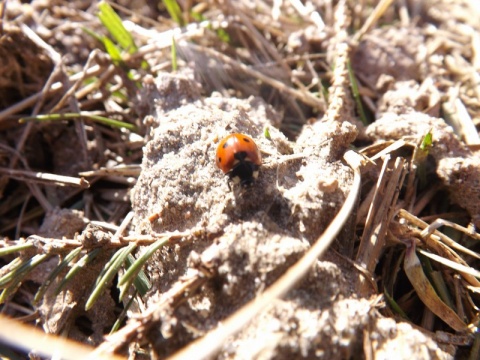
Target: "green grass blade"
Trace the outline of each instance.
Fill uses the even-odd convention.
[[[125,284],[132,277],[136,276],[137,274],[146,262],[153,254],[156,251],[169,242],[169,237],[165,237],[156,241],[156,242],[150,245],[147,249],[132,265],[125,273],[121,279],[120,277],[118,284],[119,286]]]
[[[176,44],[174,37],[172,37],[171,55],[172,61],[172,69],[175,73],[177,71],[178,67],[177,51]]]
[[[78,273],[83,268],[96,258],[100,252],[101,252],[102,248],[97,248],[82,257],[70,270],[65,277],[57,287],[55,290],[55,295],[58,295],[65,285],[73,279]]]
[[[184,19],[183,21],[182,11],[176,0],[162,0],[162,1],[165,6],[167,11],[171,17],[175,22],[181,26],[185,25]]]
[[[110,334],[114,333],[115,332],[119,329],[121,324],[124,320],[126,318],[127,312],[133,303],[134,299],[137,294],[136,290],[132,295],[130,299],[122,311],[112,327]]]
[[[21,286],[21,282],[16,282],[9,285],[9,286],[2,290],[2,291],[0,294],[0,304],[2,304],[6,302],[12,294],[13,295],[16,291]]]
[[[88,311],[94,304],[97,299],[110,284],[111,281],[125,261],[126,257],[138,246],[134,243],[132,243],[118,251],[116,253],[109,262],[105,265],[104,270],[103,276],[99,276],[95,287],[86,303],[85,308]]]
[[[350,63],[348,60],[347,64],[349,79],[352,92],[362,123],[366,126],[369,123],[364,110],[359,91],[357,81]]]
[[[384,292],[385,298],[387,302],[393,311],[399,315],[403,318],[410,321],[407,315],[406,314],[397,303],[390,294],[389,294],[387,289],[385,288],[384,287]]]
[[[432,146],[433,142],[433,136],[431,130],[424,136],[424,137],[420,146],[420,149],[428,154],[429,151]]]
[[[31,248],[34,245],[31,243],[24,243],[26,244],[15,245],[2,248],[0,248],[0,257],[7,255],[24,250]]]
[[[137,276],[132,276],[128,278],[126,282],[118,285],[120,292],[119,299],[122,300],[127,294],[128,290],[133,283],[136,289],[141,296],[144,296],[149,289],[151,288],[151,284],[143,270],[139,269]],[[136,259],[130,253],[126,260],[126,266],[128,270],[134,263]]]
[[[120,121],[107,118],[102,116],[85,113],[68,113],[60,114],[52,114],[40,115],[32,117],[25,117],[20,119],[19,122],[23,123],[27,121],[50,121],[69,120],[73,120],[81,118],[86,118],[96,122],[110,126],[116,128],[125,128],[132,131],[136,131],[137,127],[132,124]]]
[[[133,36],[130,33],[124,26],[121,19],[114,10],[108,3],[102,1],[98,6],[99,8],[99,12],[98,17],[102,23],[122,49],[126,50],[128,53],[132,54],[136,52],[137,48],[134,42]]]
[[[1,274],[2,272],[5,276],[8,272],[11,272],[15,269],[20,266],[23,260],[19,257],[17,257],[14,259],[9,263],[5,265],[1,268]]]
[[[90,29],[89,29],[85,27],[80,28],[87,34],[94,38],[95,39],[100,43],[103,43],[104,36],[98,34]]]
[[[4,303],[18,288],[21,284],[24,277],[50,256],[49,254],[37,254],[31,258],[23,261],[20,266],[19,266],[12,271],[5,275],[2,279],[7,282],[3,284],[7,286],[0,295],[0,304]]]
[[[106,37],[101,38],[105,48],[105,49],[109,55],[112,60],[113,63],[118,66],[118,65],[122,64],[123,60],[121,53],[121,52],[117,46],[108,38]]]
[[[75,260],[78,255],[79,255],[83,248],[79,247],[79,248],[75,249],[68,254],[52,272],[51,272],[46,280],[39,289],[36,294],[33,300],[33,304],[37,304],[43,297],[45,293],[51,285],[53,280],[59,275],[61,271],[69,265],[71,261]]]
[[[31,271],[48,257],[48,254],[38,254],[30,258],[22,261],[15,267],[10,271],[0,278],[0,289],[10,285],[13,281],[15,283],[21,281],[23,277]]]
[[[102,279],[109,270],[111,266],[115,263],[122,254],[125,249],[126,248],[121,248],[116,251],[113,254],[110,259],[105,265],[97,277],[94,286],[94,288],[101,284],[102,280]]]

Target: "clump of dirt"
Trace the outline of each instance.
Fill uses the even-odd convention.
[[[341,155],[357,135],[356,127],[347,122],[318,122],[305,128],[295,143],[289,143],[271,124],[270,116],[275,112],[257,97],[245,100],[217,97],[199,98],[189,90],[199,87],[186,77],[161,76],[157,81],[157,89],[147,101],[158,105],[153,116],[147,116],[145,122],[152,125],[151,139],[145,147],[141,174],[132,194],[136,232],[146,233],[189,230],[202,236],[165,247],[149,260],[148,271],[154,285],[146,297],[147,304],[154,306],[172,286],[200,264],[207,264],[214,272],[213,278],[183,304],[165,311],[161,317],[161,327],[152,328],[148,336],[158,356],[167,356],[213,328],[272,283],[294,263],[325,228],[343,203],[352,178],[351,170],[341,162]],[[270,358],[314,357],[327,358],[343,358],[352,356],[362,345],[360,333],[379,317],[367,300],[356,299],[354,287],[358,274],[347,264],[347,270],[339,268],[339,258],[332,253],[323,261],[319,261],[306,279],[283,300],[276,302],[245,328],[220,353],[219,358],[241,358],[245,351]],[[225,176],[215,166],[215,152],[219,139],[232,132],[243,132],[253,137],[262,151],[264,159],[258,180],[250,189],[229,188]],[[337,249],[347,253],[353,252],[353,228],[338,238]],[[438,350],[433,342],[422,337],[418,344],[433,353]],[[397,334],[388,341],[407,342],[407,332],[392,330]],[[271,139],[267,139],[261,134],[264,127],[269,127]],[[177,97],[171,91],[180,91]]]

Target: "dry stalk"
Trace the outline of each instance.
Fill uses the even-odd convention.
[[[357,255],[356,262],[365,268],[368,272],[373,273],[378,262],[385,245],[385,236],[392,218],[396,210],[395,206],[406,174],[404,167],[405,160],[398,157],[392,167],[389,154],[385,158],[372,201]],[[363,283],[360,285],[363,290],[369,290],[364,288],[367,284]]]

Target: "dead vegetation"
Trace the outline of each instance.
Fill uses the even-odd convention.
[[[111,3],[120,19],[102,2],[3,2],[0,44],[0,278],[2,322],[2,355],[77,358],[123,356],[134,358],[325,358],[388,358],[393,350],[401,359],[479,358],[479,321],[480,159],[478,155],[480,107],[480,46],[479,7],[475,1],[432,0],[416,1],[293,1],[161,2]],[[258,181],[249,189],[230,188],[215,164],[215,148],[221,138],[232,132],[248,133],[259,144],[264,159]]]

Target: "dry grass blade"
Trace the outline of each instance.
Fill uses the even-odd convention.
[[[434,289],[428,280],[424,273],[420,262],[415,252],[415,245],[413,241],[411,244],[407,246],[407,251],[404,263],[404,268],[408,278],[415,289],[417,294],[422,301],[428,308],[431,311],[456,331],[465,331],[467,326],[460,317],[439,298]]]
[[[52,186],[74,186],[82,188],[88,188],[90,185],[88,181],[82,178],[76,178],[68,176],[59,175],[39,172],[21,170],[17,170],[2,168],[0,168],[0,174],[4,174],[14,179],[21,181],[32,182],[39,183]]]
[[[4,240],[0,240],[0,257],[10,254],[25,250],[34,246],[32,243],[25,243],[14,245],[6,244]]]
[[[17,348],[21,348],[28,352],[34,350],[35,353],[48,358],[60,358],[68,360],[102,359],[117,360],[126,358],[117,355],[111,354],[107,356],[98,355],[92,356],[94,350],[92,347],[63,338],[48,334],[34,327],[26,325],[8,318],[0,313],[0,328],[9,330],[0,332],[0,338],[2,343],[11,345]]]
[[[449,101],[443,103],[443,108],[449,119],[455,128],[457,133],[462,136],[466,144],[471,145],[476,145],[480,144],[480,136],[476,128],[475,124],[473,120],[469,114],[464,104],[460,98],[458,98],[458,94],[450,94],[450,98]]]
[[[381,0],[377,5],[374,10],[370,15],[360,30],[355,34],[354,39],[355,41],[359,41],[374,25],[381,17],[392,3],[393,3],[393,0]]]
[[[235,60],[213,49],[190,44],[187,46],[203,54],[205,54],[237,69],[252,77],[253,77],[271,86],[280,92],[291,96],[297,100],[302,102],[312,107],[317,110],[321,111],[325,111],[325,104],[320,98],[307,91],[301,91],[293,88],[278,80],[267,76],[262,73],[251,68],[242,63]]]
[[[439,256],[423,250],[419,249],[418,251],[422,254],[446,266],[458,271],[459,272],[463,273],[468,274],[475,277],[480,278],[480,271],[476,270],[473,268],[458,263]]]
[[[472,229],[470,230],[453,222],[442,219],[437,219],[432,222],[429,226],[422,231],[422,237],[427,237],[433,234],[439,227],[446,226],[450,227],[463,233],[473,238],[473,239],[480,240],[480,235]],[[473,252],[468,254],[475,257],[480,260],[480,255]]]
[[[325,231],[303,257],[262,294],[247,304],[242,308],[223,322],[222,325],[211,331],[202,338],[194,342],[170,358],[173,359],[205,359],[214,356],[225,343],[229,337],[237,333],[261,311],[271,304],[274,300],[283,296],[301,280],[312,266],[318,259],[328,248],[338,234],[349,217],[350,217],[358,196],[361,182],[360,167],[362,160],[360,156],[352,151],[348,151],[345,155],[345,159],[354,172],[354,178],[352,186],[343,206]]]
[[[428,249],[432,250],[432,252],[440,255],[443,257],[452,261],[468,267],[468,265],[453,249],[459,248],[459,250],[467,253],[472,251],[465,248],[442,233],[436,230],[435,235],[425,238],[426,245]],[[412,224],[421,228],[426,228],[429,226],[421,220],[415,217],[403,209],[401,209],[398,214],[399,217],[408,220]],[[471,285],[475,287],[480,287],[480,281],[473,276],[467,273],[461,273],[463,278]]]
[[[407,143],[404,139],[401,139],[396,141],[389,145],[385,148],[369,158],[371,161],[375,161],[399,149],[404,147]]]
[[[398,215],[398,216],[407,220],[416,226],[422,229],[421,237],[427,239],[433,235],[437,236],[443,243],[447,245],[453,249],[460,251],[466,254],[474,257],[478,259],[479,258],[479,254],[463,246],[452,239],[446,235],[436,229],[438,224],[442,224],[442,219],[435,222],[430,225],[418,218],[414,216],[404,209],[400,209]],[[467,229],[465,233],[471,236],[472,235]],[[454,227],[461,231],[462,227],[456,227],[458,226]]]

